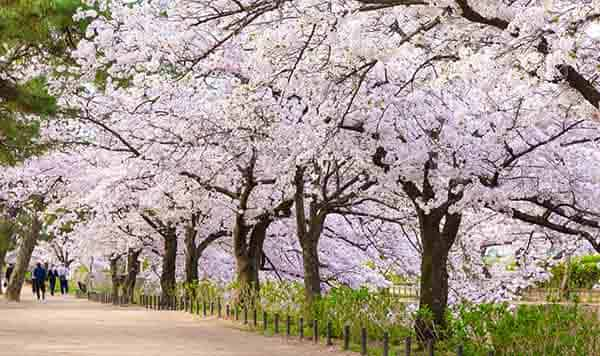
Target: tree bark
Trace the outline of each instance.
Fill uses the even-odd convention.
[[[127,269],[128,269],[123,288],[124,295],[127,301],[131,301],[134,294],[137,277],[140,270],[140,264],[138,260],[139,256],[143,249],[131,249],[131,247],[128,251],[127,260]]]
[[[118,255],[110,258],[110,267],[112,287],[112,294],[113,298],[117,298],[119,295],[119,291],[121,284],[122,280],[119,274],[119,268],[118,264],[122,256]],[[117,299],[112,299],[115,300]]]
[[[228,231],[222,230],[210,234],[199,243],[196,246],[196,238],[198,234],[197,226],[198,216],[194,214],[192,217],[192,222],[186,226],[185,239],[186,253],[185,272],[186,270],[185,279],[186,284],[191,285],[199,280],[198,270],[200,258],[206,249],[215,241],[222,237],[229,235]],[[189,298],[195,298],[195,289],[187,289]]]
[[[186,226],[185,235],[185,245],[186,249],[185,262],[185,282],[190,285],[197,281],[198,281],[198,266],[199,256],[198,251],[195,240],[197,235],[197,230],[195,224],[191,223]]]
[[[321,295],[321,283],[318,250],[318,245],[326,215],[325,211],[319,211],[315,201],[311,202],[309,212],[309,220],[306,219],[304,192],[304,175],[305,167],[297,167],[294,180],[295,187],[294,202],[296,217],[297,235],[302,251],[304,278],[305,293],[306,303],[309,309],[305,312],[310,312],[315,300]]]
[[[421,310],[428,310],[431,314],[431,320],[422,316],[416,320],[415,329],[420,340],[425,341],[444,337],[438,333],[445,328],[445,315],[447,307],[448,293],[448,272],[447,265],[449,252],[457,236],[462,216],[458,214],[448,214],[444,215],[434,213],[429,215],[419,210],[419,220],[423,252],[421,265],[420,288],[420,297],[419,304]],[[442,217],[445,217],[445,221],[441,229]]]
[[[321,290],[320,265],[318,251],[318,246],[319,238],[311,237],[301,241],[304,276],[305,294],[306,302],[310,309],[314,303],[321,295]]]
[[[251,229],[250,234],[249,241],[246,241],[246,233],[249,229],[244,225],[234,229],[234,252],[236,257],[237,273],[237,279],[239,286],[240,300],[253,299],[256,292],[260,290],[259,274],[262,258],[262,252],[267,230],[272,221],[270,218],[266,217],[259,220]]]
[[[169,226],[164,236],[164,245],[165,249],[162,261],[162,271],[160,279],[163,300],[168,300],[168,297],[173,296],[176,288],[176,267],[177,243],[176,228]]]
[[[32,215],[32,221],[30,230],[23,238],[19,247],[16,263],[9,282],[6,295],[7,300],[12,301],[20,301],[20,295],[24,282],[25,274],[28,268],[34,248],[35,248],[42,227],[42,223],[38,218],[34,212]]]
[[[4,269],[5,263],[5,259],[7,251],[2,249],[0,249],[0,295],[4,294],[3,293],[4,285],[4,278],[5,274]],[[6,281],[7,283],[9,282],[7,281]]]

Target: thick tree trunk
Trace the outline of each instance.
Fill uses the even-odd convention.
[[[188,284],[192,284],[196,281],[198,281],[198,268],[199,254],[197,248],[195,238],[196,240],[197,230],[192,226],[190,225],[186,227],[185,238],[185,254],[185,282]]]
[[[238,234],[234,233],[234,239],[238,239],[234,242],[234,246],[237,268],[237,279],[239,286],[240,299],[251,301],[260,287],[259,274],[262,258],[263,245],[266,238],[266,233],[269,226],[272,221],[268,218],[264,218],[254,225],[251,230],[249,242],[246,242],[246,234]]]
[[[420,289],[420,309],[431,311],[432,321],[425,318],[418,319],[415,326],[418,338],[423,341],[444,337],[439,333],[445,328],[445,315],[447,307],[448,293],[448,272],[447,265],[449,252],[456,238],[461,219],[459,214],[451,214],[445,215],[444,227],[440,232],[442,216],[426,215],[420,210],[419,220],[423,250],[422,255]]]
[[[119,296],[119,290],[122,282],[121,278],[119,274],[119,267],[118,265],[120,260],[120,256],[115,256],[117,257],[111,257],[110,260],[110,267],[112,287],[112,294],[115,301],[118,296]]]
[[[140,268],[140,264],[138,260],[140,254],[142,250],[140,249],[129,249],[127,257],[127,269],[128,269],[123,289],[125,297],[127,301],[131,301],[134,294],[136,281]]]
[[[301,242],[302,250],[305,292],[306,302],[309,307],[313,305],[314,301],[321,296],[321,282],[319,265],[320,265],[318,253],[318,238],[308,239],[308,241]]]
[[[165,250],[163,255],[162,264],[162,271],[160,279],[163,300],[168,300],[168,297],[174,295],[176,287],[176,267],[177,245],[176,228],[169,228],[168,232],[165,234],[164,241]]]
[[[32,219],[32,222],[30,230],[23,238],[19,247],[16,263],[9,282],[6,295],[7,300],[12,301],[20,301],[20,294],[23,286],[25,275],[29,265],[33,251],[36,245],[41,230],[42,224],[40,220],[34,215]]]
[[[310,222],[306,218],[304,192],[304,167],[299,166],[296,169],[294,181],[295,187],[294,202],[296,219],[297,237],[302,249],[303,264],[305,293],[306,303],[308,307],[307,318],[316,298],[320,297],[321,293],[321,286],[318,251],[318,244],[322,231],[325,218],[325,214],[319,213],[314,202],[310,205]]]
[[[433,320],[417,320],[417,331],[420,339],[426,340],[437,337],[434,333],[435,329],[431,322],[438,326],[444,327],[445,321],[444,316],[447,304],[448,288],[448,281],[447,262],[449,250],[442,242],[438,232],[433,228],[427,228],[422,230],[429,230],[422,234],[422,241],[423,251],[421,265],[420,308],[430,310]]]
[[[258,273],[259,265],[258,266],[259,261],[248,254],[244,253],[236,256],[237,268],[237,277],[239,289],[242,296],[242,298],[251,296],[254,292],[260,289]]]
[[[196,245],[196,240],[198,232],[197,227],[197,223],[198,219],[197,215],[192,215],[192,223],[186,226],[185,241],[186,252],[185,271],[186,272],[185,277],[186,284],[191,285],[199,280],[198,268],[200,259],[205,250],[215,241],[222,237],[229,235],[228,231],[222,230],[210,234],[199,243]],[[195,298],[195,289],[187,289],[188,297]]]

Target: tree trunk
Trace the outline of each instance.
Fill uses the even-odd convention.
[[[128,269],[126,278],[124,282],[124,287],[123,289],[125,298],[127,301],[131,301],[134,294],[136,281],[140,268],[140,264],[138,260],[140,254],[142,250],[141,249],[135,250],[130,248],[128,251],[127,262],[127,267]]]
[[[246,241],[246,234],[240,234],[234,233],[234,238],[239,240],[234,242],[234,246],[237,268],[237,279],[239,286],[240,299],[252,302],[260,288],[259,276],[259,272],[261,264],[263,247],[266,236],[267,229],[272,221],[268,218],[263,218],[253,226],[250,235],[250,239],[248,243]]]
[[[4,273],[5,258],[7,251],[0,249],[0,295],[4,294],[3,293],[4,285],[4,281],[5,271]],[[6,281],[7,283],[9,282],[7,281]]]
[[[420,285],[420,297],[419,306],[421,310],[428,310],[431,314],[431,319],[423,317],[416,320],[415,328],[419,339],[424,341],[444,337],[441,333],[444,330],[448,296],[448,272],[447,265],[449,252],[456,238],[461,220],[461,214],[446,214],[442,232],[440,226],[443,215],[426,215],[423,211],[419,211],[419,220],[422,244],[423,249],[422,254]]]
[[[193,214],[192,219],[190,224],[186,226],[185,239],[186,252],[185,271],[185,280],[189,287],[199,280],[198,270],[200,258],[204,252],[212,243],[220,238],[228,235],[229,234],[226,230],[221,230],[210,234],[199,243],[196,245],[196,239],[198,232],[197,227],[198,215]],[[195,296],[196,291],[192,288],[186,289],[187,296],[193,299]]]
[[[121,278],[119,275],[119,268],[118,264],[120,259],[120,256],[110,257],[110,267],[112,287],[112,295],[115,301],[119,294],[119,290],[121,285]]]
[[[31,229],[23,238],[19,247],[16,263],[9,282],[6,295],[7,300],[12,301],[20,301],[20,296],[24,281],[25,275],[29,265],[33,251],[36,245],[42,227],[42,223],[34,213],[32,217]]]
[[[321,283],[318,250],[319,237],[315,238],[308,238],[301,242],[303,262],[304,277],[305,295],[307,305],[311,308],[316,300],[321,296]]]
[[[170,296],[174,295],[176,287],[176,268],[177,246],[176,228],[170,227],[164,237],[164,243],[165,249],[162,261],[162,271],[160,281],[162,292],[162,298],[166,301]]]
[[[305,209],[304,190],[305,185],[304,178],[305,167],[299,166],[296,169],[294,181],[295,187],[294,202],[296,219],[297,237],[302,249],[303,264],[305,293],[306,303],[309,308],[305,311],[308,318],[315,299],[321,295],[321,286],[318,250],[318,244],[322,231],[325,218],[325,214],[319,213],[315,202],[311,202],[310,209],[310,220],[307,228],[307,222]]]
[[[196,281],[198,281],[198,266],[199,256],[195,240],[196,239],[197,231],[195,227],[191,225],[187,225],[185,233],[185,245],[186,249],[185,262],[185,282],[189,285],[193,284]]]

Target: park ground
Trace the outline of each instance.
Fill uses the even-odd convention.
[[[239,325],[229,321],[212,319],[203,319],[186,313],[170,311],[153,312],[137,307],[117,307],[88,301],[70,296],[49,297],[46,303],[39,303],[33,299],[31,292],[24,290],[21,303],[9,303],[0,298],[0,356],[7,356],[195,356],[306,356],[319,354],[334,356],[349,355],[332,348],[277,336],[268,337],[239,329]]]

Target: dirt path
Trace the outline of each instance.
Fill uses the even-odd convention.
[[[138,307],[120,308],[68,297],[50,297],[45,305],[32,300],[31,293],[24,291],[22,303],[7,303],[1,296],[0,303],[0,355],[5,356],[187,356],[303,356],[322,354],[333,356],[350,355],[339,352],[337,348],[329,348],[277,337],[266,337],[258,334],[236,329],[237,325],[227,321],[217,320],[203,320],[186,313],[169,311],[150,312]]]

